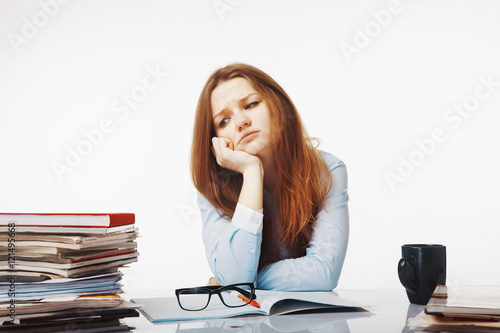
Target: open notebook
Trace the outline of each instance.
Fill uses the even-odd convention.
[[[262,290],[256,290],[257,300],[260,305],[260,309],[249,304],[242,307],[234,308],[227,307],[220,301],[218,297],[212,297],[209,305],[206,309],[199,311],[186,311],[180,308],[175,297],[139,298],[132,299],[132,301],[142,306],[140,312],[149,320],[154,323],[159,322],[214,319],[225,318],[246,315],[278,315],[290,313],[295,313],[303,311],[334,309],[342,310],[363,311],[369,306],[338,297],[334,292],[289,292]]]

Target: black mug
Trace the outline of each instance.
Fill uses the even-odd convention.
[[[401,284],[405,287],[410,303],[415,304],[426,305],[437,285],[445,285],[446,281],[446,247],[442,245],[432,244],[408,244],[402,246],[402,257],[399,262],[398,267],[398,273]]]

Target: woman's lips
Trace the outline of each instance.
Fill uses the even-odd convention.
[[[255,137],[256,137],[259,132],[257,131],[253,131],[246,134],[240,139],[239,144],[245,143],[250,141]]]

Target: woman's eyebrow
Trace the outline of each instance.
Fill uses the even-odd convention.
[[[240,102],[247,100],[248,98],[254,95],[257,95],[258,97],[258,94],[254,92],[252,93],[251,93],[240,99]]]
[[[250,97],[254,95],[257,95],[258,97],[258,94],[254,92],[251,93],[239,99],[240,104],[245,101]],[[212,119],[216,119],[219,116],[226,111],[227,108],[225,106],[223,109],[218,112],[214,115],[213,115]]]
[[[226,108],[223,109],[214,115],[213,115],[212,119],[214,120],[219,116],[226,111]]]

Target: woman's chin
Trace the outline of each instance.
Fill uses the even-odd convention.
[[[256,153],[251,149],[238,149],[236,150],[241,151],[252,155],[256,155]]]
[[[260,144],[255,144],[258,142],[250,142],[247,144],[245,144],[240,147],[237,147],[236,151],[237,150],[242,151],[255,156],[261,157],[261,155],[265,155],[265,152],[270,150],[271,149],[266,149],[266,147]]]

